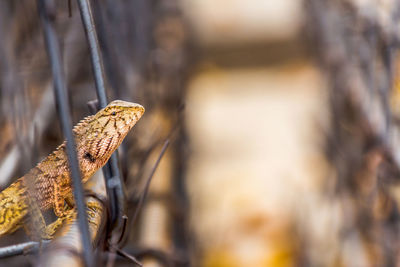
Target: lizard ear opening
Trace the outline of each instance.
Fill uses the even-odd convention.
[[[84,158],[85,158],[92,162],[95,162],[95,159],[90,152],[86,152],[84,156]]]

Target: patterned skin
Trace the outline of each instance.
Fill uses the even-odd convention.
[[[72,216],[73,199],[71,181],[66,151],[65,142],[26,174],[0,193],[0,235],[11,233],[23,225],[29,234],[33,234],[29,226],[33,226],[42,238],[51,238],[58,227],[65,219]],[[99,168],[103,167],[131,129],[144,113],[144,109],[141,105],[119,100],[115,100],[94,115],[86,117],[77,124],[73,130],[75,137],[78,158],[80,166],[82,182],[85,183]],[[59,219],[47,228],[41,212],[52,209]]]

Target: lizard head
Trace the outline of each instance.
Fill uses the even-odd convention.
[[[79,160],[81,163],[81,170],[84,175],[84,179],[88,179],[92,175],[107,162],[111,155],[118,147],[131,129],[141,117],[145,110],[141,105],[134,103],[119,100],[115,100],[95,114],[84,119],[74,127],[75,138],[77,146]]]

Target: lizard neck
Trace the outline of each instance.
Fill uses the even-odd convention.
[[[67,167],[67,160],[65,152],[65,146],[61,145],[52,153],[36,166],[29,171],[23,178],[25,186],[29,189],[29,195],[37,200],[41,210],[46,210],[52,207],[54,196],[53,198],[55,186],[62,184],[69,184],[70,179],[69,174]]]

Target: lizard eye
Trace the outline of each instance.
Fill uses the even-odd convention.
[[[116,112],[114,110],[112,113],[112,116],[115,116],[116,114]]]

